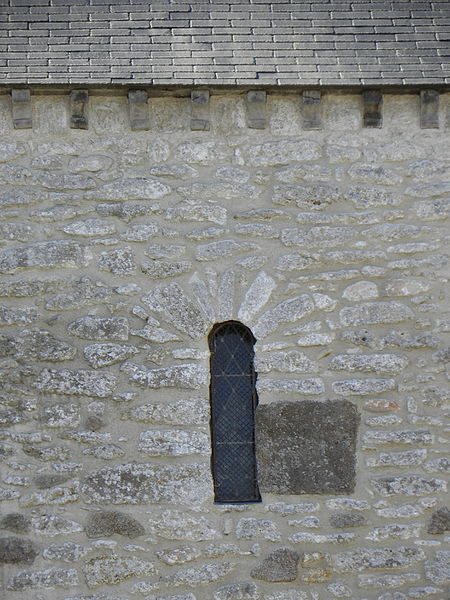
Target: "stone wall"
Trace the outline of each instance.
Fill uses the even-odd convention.
[[[304,131],[299,99],[295,94],[268,94],[266,129],[248,129],[245,94],[211,95],[209,132],[190,131],[190,99],[171,97],[149,99],[149,131],[131,132],[126,96],[104,94],[90,98],[88,131],[69,129],[69,103],[66,95],[33,96],[33,130],[13,130],[9,97],[0,95],[0,262],[1,478],[0,557],[5,598],[31,600],[331,600],[335,598],[397,600],[448,598],[450,521],[446,491],[449,391],[446,367],[449,357],[448,271],[450,152],[444,112],[450,105],[450,95],[441,95],[441,127],[420,130],[418,94],[386,95],[382,129],[362,128],[362,102],[359,94],[327,94],[323,100],[323,130]],[[324,403],[323,419],[334,418],[339,401],[359,419],[353,492],[286,495],[263,491],[261,504],[214,506],[210,462],[207,335],[215,322],[237,319],[254,332],[260,408],[274,421],[284,405],[304,416],[306,403]]]

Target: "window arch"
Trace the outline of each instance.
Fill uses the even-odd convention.
[[[261,500],[257,482],[255,447],[255,410],[258,400],[256,390],[256,373],[254,367],[254,345],[256,341],[250,330],[238,321],[228,321],[214,326],[208,338],[211,355],[210,362],[211,374],[210,393],[211,413],[212,467],[216,503],[258,502]]]

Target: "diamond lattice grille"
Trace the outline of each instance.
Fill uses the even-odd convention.
[[[240,323],[228,322],[215,327],[210,336],[211,360],[211,423],[213,447],[212,463],[215,488],[215,501],[220,502],[252,502],[260,500],[256,476],[255,442],[254,429],[254,412],[257,401],[255,385],[256,379],[254,368],[254,353],[253,346],[255,341],[250,331]]]

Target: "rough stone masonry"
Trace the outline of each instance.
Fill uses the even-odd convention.
[[[191,98],[164,95],[148,99],[147,131],[131,131],[126,95],[112,91],[90,95],[88,129],[69,129],[69,98],[67,93],[31,95],[33,129],[13,129],[10,96],[0,96],[0,348],[1,410],[0,557],[4,598],[26,600],[402,600],[448,599],[450,579],[450,514],[447,494],[449,389],[448,228],[450,185],[450,94],[441,94],[438,129],[420,129],[418,93],[384,94],[382,128],[364,128],[360,93],[323,94],[323,129],[306,131],[298,93],[268,92],[263,118],[251,109],[259,128],[249,128],[246,95],[237,91],[210,93],[210,131],[191,131]],[[261,479],[261,504],[214,505],[210,459],[208,334],[214,323],[237,319],[254,332],[258,378],[257,449]]]

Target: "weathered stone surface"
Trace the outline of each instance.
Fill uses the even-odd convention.
[[[281,536],[276,526],[276,524],[269,520],[265,519],[257,519],[253,517],[249,517],[247,518],[241,518],[238,522],[236,528],[236,535],[238,539],[244,539],[248,540],[258,538],[266,539],[272,541],[281,541]]]
[[[69,284],[66,282],[65,286],[68,290],[57,294],[48,300],[45,305],[46,309],[54,311],[66,311],[80,308],[86,306],[101,304],[106,303],[111,297],[114,290],[99,280],[92,279],[86,276],[74,281]]]
[[[46,514],[40,517],[32,517],[32,529],[37,534],[52,537],[58,535],[67,535],[82,531],[82,526],[76,522],[54,514]]]
[[[89,200],[106,201],[154,200],[166,196],[170,191],[170,187],[154,178],[137,177],[135,178],[126,178],[107,183],[94,190],[85,193],[85,198]]]
[[[24,534],[29,532],[31,527],[31,518],[21,513],[8,513],[0,519],[0,529],[11,531],[11,532]]]
[[[287,547],[283,547],[272,552],[256,567],[252,569],[250,573],[253,578],[269,582],[285,582],[294,581],[297,577],[297,568],[299,560],[299,554]]]
[[[339,199],[340,195],[338,188],[327,184],[304,183],[304,184],[274,185],[274,194],[272,198],[272,202],[277,205],[295,205],[301,209],[321,210],[328,206]]]
[[[5,325],[24,325],[29,324],[35,322],[39,318],[39,314],[35,307],[31,307],[17,308],[13,308],[4,305],[0,305],[0,326]]]
[[[450,509],[446,507],[441,507],[432,513],[430,522],[427,527],[427,532],[431,534],[441,534],[445,532],[450,530]]]
[[[28,360],[47,361],[54,362],[73,359],[76,353],[76,348],[63,341],[56,338],[49,331],[36,329],[21,331],[19,335],[11,339],[12,351],[15,357],[21,359]]]
[[[109,511],[101,510],[89,514],[84,530],[88,538],[109,537],[115,534],[121,535],[130,538],[135,538],[145,534],[145,529],[137,520],[130,516],[119,511]]]
[[[42,555],[46,560],[58,560],[63,562],[72,563],[79,560],[92,551],[92,547],[84,546],[71,542],[66,542],[60,545],[56,544],[52,544],[43,550]]]
[[[135,504],[164,502],[188,504],[201,502],[212,496],[210,469],[205,464],[162,465],[131,463],[112,467],[106,467],[88,475],[82,483],[81,490],[87,502],[98,504],[110,503],[115,504]]]
[[[120,317],[113,317],[107,318],[84,316],[74,321],[68,325],[68,331],[73,335],[85,339],[100,341],[126,341],[128,338],[128,322],[126,318]]]
[[[366,525],[367,521],[366,516],[356,513],[346,512],[337,512],[330,515],[329,521],[331,526],[335,528],[342,528],[357,527]]]
[[[174,277],[187,272],[191,270],[193,264],[189,261],[175,261],[153,260],[148,260],[141,263],[141,271],[153,279],[164,279],[170,277]]]
[[[138,447],[139,452],[152,456],[170,456],[200,454],[210,454],[210,444],[209,437],[206,433],[195,431],[171,430],[150,430],[141,432]]]
[[[43,369],[33,383],[33,387],[42,392],[59,394],[76,395],[99,397],[107,397],[111,395],[116,387],[117,379],[114,375],[107,373],[98,373],[94,371],[84,370],[69,370],[67,369],[58,371],[51,369]]]
[[[155,518],[149,520],[149,529],[152,534],[165,539],[170,540],[201,541],[218,539],[219,533],[205,517],[192,514],[184,513],[178,510],[164,510],[158,514]]]
[[[422,463],[426,456],[426,450],[422,449],[414,450],[402,452],[393,452],[387,453],[381,452],[377,457],[370,457],[366,459],[366,465],[370,467],[403,466],[416,466]],[[369,437],[369,446],[371,443]],[[363,442],[367,442],[365,438]],[[380,433],[386,433],[385,431]]]
[[[365,539],[376,541],[379,541],[387,539],[403,539],[416,538],[421,535],[421,525],[418,523],[409,523],[407,524],[392,524],[372,529],[368,534]]]
[[[393,354],[378,354],[364,355],[360,354],[356,355],[344,354],[333,356],[330,365],[330,369],[337,370],[371,372],[386,374],[393,374],[401,372],[408,364],[408,360],[404,357]]]
[[[225,224],[227,217],[227,212],[225,208],[216,206],[202,205],[180,205],[173,207],[169,207],[166,211],[165,217],[167,221],[176,222],[204,221],[216,223],[220,225]]]
[[[75,267],[86,266],[90,259],[90,255],[84,246],[70,240],[56,240],[48,242],[38,242],[31,244],[5,250],[0,252],[0,273],[15,273],[18,269],[27,268]]]
[[[102,216],[114,216],[119,218],[126,222],[129,222],[137,217],[142,217],[162,212],[159,203],[151,204],[136,202],[130,202],[118,203],[115,202],[111,203],[101,203],[96,205],[95,209],[98,214]]]
[[[258,145],[248,146],[244,152],[246,160],[246,164],[250,166],[263,167],[283,165],[287,165],[292,162],[301,162],[314,160],[321,157],[320,146],[315,142],[308,140],[297,141],[289,140],[283,140],[279,141],[267,142]]]
[[[166,316],[168,322],[172,324],[178,329],[193,338],[201,337],[205,335],[210,326],[204,314],[196,304],[186,295],[181,287],[177,283],[173,283],[166,286],[154,289],[141,299],[151,309]]]
[[[155,236],[158,231],[158,227],[156,223],[138,223],[132,225],[125,231],[120,234],[120,238],[126,241],[133,242],[141,242],[146,241]]]
[[[257,339],[263,338],[276,330],[280,324],[297,321],[313,312],[315,308],[312,300],[309,295],[303,294],[283,302],[270,309],[261,315],[253,328],[253,332]]]
[[[106,155],[94,154],[86,155],[70,158],[68,167],[70,172],[75,173],[86,171],[93,172],[104,171],[110,168],[113,163],[113,159]]]
[[[186,199],[192,198],[201,201],[213,199],[214,200],[218,199],[227,200],[237,199],[245,197],[251,201],[257,198],[260,194],[260,190],[251,184],[243,183],[215,182],[213,183],[192,183],[178,187],[177,192]]]
[[[100,343],[86,346],[83,351],[84,356],[88,363],[95,369],[116,364],[125,360],[138,353],[139,349],[134,346],[124,344],[110,343]]]
[[[281,240],[284,245],[289,247],[294,246],[300,246],[304,248],[308,248],[318,246],[322,248],[332,247],[341,245],[345,243],[356,235],[356,231],[352,228],[348,227],[339,227],[317,226],[304,230],[293,228],[282,229],[281,234]]]
[[[255,368],[257,372],[268,372],[272,370],[283,372],[315,373],[319,370],[318,365],[314,363],[302,352],[294,350],[269,353],[259,353],[255,361]]]
[[[272,293],[276,286],[276,283],[273,278],[268,275],[263,271],[261,271],[254,280],[249,288],[239,309],[238,314],[238,318],[245,323],[252,320],[256,314],[261,310],[268,301]]]
[[[235,565],[231,563],[226,562],[221,564],[208,563],[201,566],[179,571],[171,575],[161,576],[160,582],[170,586],[182,586],[195,587],[200,584],[207,584],[218,580],[226,575],[235,568]]]
[[[177,146],[175,153],[177,160],[191,164],[195,164],[206,165],[210,164],[214,165],[219,161],[223,161],[229,153],[225,146],[222,145],[213,140],[208,141],[187,141],[183,142]]]
[[[213,600],[259,600],[260,597],[258,592],[257,587],[254,583],[246,582],[234,583],[222,586],[216,589],[213,593]]]
[[[335,393],[339,395],[370,395],[383,393],[387,391],[391,391],[396,389],[396,382],[392,379],[376,379],[368,378],[366,379],[355,379],[336,381],[332,382],[332,388]]]
[[[121,457],[125,455],[125,451],[121,447],[116,444],[110,444],[106,443],[92,446],[87,448],[83,450],[83,455],[87,455],[106,460],[112,460]]]
[[[432,443],[433,438],[430,432],[426,430],[405,430],[383,431],[370,430],[365,432],[364,437],[364,442],[371,444],[407,444],[428,445]]]
[[[134,254],[130,247],[123,247],[118,249],[102,253],[99,260],[99,268],[104,271],[110,272],[116,275],[130,275],[134,273],[136,269],[136,265],[134,259]]]
[[[138,422],[151,423],[161,423],[185,425],[204,424],[208,422],[209,418],[209,405],[205,398],[189,398],[182,401],[175,401],[158,404],[145,404],[132,408],[126,417]]]
[[[356,407],[349,401],[331,401],[323,402],[303,401],[301,402],[280,402],[268,405],[259,405],[256,411],[256,440],[259,485],[261,490],[271,493],[310,493],[351,492],[355,484],[355,449],[357,428],[359,419]]]
[[[88,587],[91,588],[101,585],[116,585],[132,577],[141,576],[147,576],[155,574],[154,564],[146,560],[140,559],[133,557],[115,557],[98,557],[92,558],[84,563],[83,570]]]
[[[80,421],[80,409],[78,403],[67,401],[68,402],[50,403],[46,403],[41,407],[40,414],[40,421],[43,425],[51,428],[56,427],[69,427],[78,425]]]
[[[355,186],[350,188],[345,192],[344,196],[348,201],[352,202],[356,209],[365,209],[374,207],[389,206],[395,206],[401,202],[401,197],[388,190],[376,187],[369,187]]]
[[[425,575],[426,579],[430,580],[434,583],[441,584],[445,584],[450,582],[450,551],[438,551],[436,554],[436,561],[434,562],[430,561],[425,563]]]
[[[450,211],[450,203],[447,198],[439,199],[435,198],[424,201],[419,201],[413,204],[413,208],[416,215],[421,219],[425,221],[442,220],[448,218]]]
[[[314,533],[300,531],[287,538],[293,542],[307,544],[340,544],[347,543],[355,539],[355,534],[351,533],[316,534]],[[314,583],[314,581],[310,581],[310,583]]]
[[[8,537],[0,537],[0,564],[33,564],[35,558],[39,553],[37,547],[29,539],[10,536]]]
[[[323,393],[325,389],[322,379],[316,378],[309,378],[300,380],[296,379],[261,379],[258,384],[258,389],[262,391],[273,391],[287,393],[294,393],[306,395],[318,395]]]
[[[33,479],[34,483],[38,489],[46,489],[63,483],[70,479],[70,475],[64,474],[42,473],[37,475]]]
[[[426,478],[421,476],[411,475],[400,476],[384,477],[371,479],[371,486],[376,492],[383,496],[401,495],[416,496],[420,496],[426,494],[433,494],[447,489],[445,481],[434,478]]]
[[[348,174],[352,180],[360,182],[377,184],[380,185],[395,185],[401,183],[403,179],[403,177],[397,173],[378,164],[368,163],[358,163],[351,166],[348,170]]]
[[[19,506],[22,507],[47,506],[61,506],[70,503],[77,502],[79,499],[79,481],[75,481],[66,487],[56,487],[43,491],[34,492],[26,496],[22,496],[19,501]]]
[[[129,362],[122,364],[121,370],[129,374],[129,380],[143,387],[154,388],[176,387],[188,389],[199,389],[208,382],[208,373],[204,366],[193,363],[189,363],[170,367],[148,370],[144,367]]]
[[[373,324],[392,323],[408,320],[412,318],[413,314],[410,308],[400,302],[392,301],[390,302],[378,302],[362,303],[353,307],[346,307],[340,310],[340,318],[342,325],[347,326],[369,325]]]
[[[246,236],[268,239],[274,239],[279,237],[278,230],[268,224],[264,223],[246,223],[242,224],[237,224],[234,228],[235,233],[239,235]]]
[[[359,587],[366,589],[375,588],[373,589],[380,590],[386,588],[393,588],[400,587],[408,583],[414,582],[420,579],[420,575],[417,573],[406,573],[402,574],[374,575],[369,574],[359,575],[358,580]],[[399,600],[401,600],[402,593]]]
[[[219,240],[221,241],[212,242],[205,244],[198,245],[196,249],[196,259],[201,262],[216,260],[220,258],[229,256],[250,250],[256,250],[259,248],[255,244],[249,243],[239,243],[232,240]]]
[[[116,232],[116,228],[114,224],[101,219],[89,219],[85,220],[72,222],[62,227],[62,230],[67,234],[85,237],[89,237],[111,235]]]
[[[78,586],[79,581],[76,569],[51,568],[46,570],[34,571],[22,571],[12,577],[6,584],[6,589],[12,591],[19,591],[31,589],[44,589],[67,588]]]
[[[425,556],[423,550],[415,547],[410,547],[400,546],[391,548],[366,548],[360,547],[350,551],[337,553],[331,556],[331,563],[335,571],[341,573],[363,571],[369,569],[377,569],[400,568],[412,565],[423,560]]]

